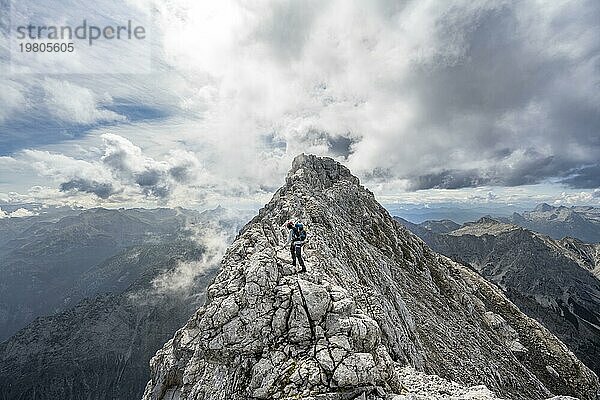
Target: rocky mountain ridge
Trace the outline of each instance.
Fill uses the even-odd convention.
[[[577,396],[582,399],[598,399],[599,379],[569,351],[563,343],[537,322],[521,313],[498,289],[470,269],[434,252],[391,218],[389,214],[346,168],[331,159],[302,155],[295,159],[285,184],[247,225],[227,251],[221,263],[221,271],[208,289],[206,303],[151,360],[151,378],[146,388],[144,399],[323,399],[389,399],[410,394],[411,377],[403,377],[402,367],[410,366],[419,373],[437,375],[465,386],[484,385],[499,396],[516,399],[542,399],[557,394]],[[292,270],[280,226],[289,219],[302,220],[309,230],[309,241],[305,249],[308,272],[299,274]]]
[[[501,287],[507,295],[525,313],[541,322],[568,345],[570,349],[596,373],[600,373],[600,283],[597,276],[598,246],[586,244],[571,238],[555,240],[545,235],[489,218],[484,218],[445,234],[436,234],[420,226],[416,229],[409,223],[407,227],[429,244],[433,249],[473,268],[485,278]]]
[[[467,223],[462,226],[444,233],[455,236],[470,235],[477,236],[488,235],[497,235],[503,233],[524,229],[516,225],[501,222],[489,217],[483,217],[474,223]]]
[[[599,279],[600,279],[600,243],[592,244],[585,243],[575,238],[565,237],[558,242],[563,250],[565,255],[569,257],[583,268],[587,269]]]

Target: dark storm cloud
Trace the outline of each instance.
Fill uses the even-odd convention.
[[[547,178],[562,174],[569,168],[570,162],[566,162],[558,157],[550,156],[544,156],[531,150],[524,153],[524,157],[521,161],[510,167],[503,165],[496,172],[498,179],[497,184],[507,186],[515,186],[535,184]]]
[[[128,158],[132,155],[123,149],[119,149],[102,157],[102,162],[106,165],[112,169],[117,172],[126,173],[131,173],[131,167],[128,162]]]
[[[347,158],[351,152],[351,148],[352,144],[356,142],[356,140],[352,138],[344,136],[329,136],[328,141],[329,149],[332,154],[336,156],[341,156]]]
[[[520,155],[520,160],[511,162],[509,167],[502,159],[510,156],[500,158],[497,165],[488,168],[464,170],[444,170],[438,173],[420,175],[410,178],[410,189],[414,190],[431,189],[456,189],[489,185],[513,187],[538,183],[550,177],[564,176],[567,171],[572,171],[573,163],[567,163],[552,156],[543,156],[531,148]],[[561,182],[574,187],[584,187],[575,185],[575,181],[565,179]],[[597,186],[585,186],[589,188]]]
[[[170,189],[164,172],[162,171],[152,169],[148,169],[136,175],[135,176],[135,183],[140,186],[145,194],[161,198],[167,198],[170,194]]]
[[[427,63],[415,71],[413,88],[428,112],[428,121],[441,124],[453,119],[457,114],[462,115],[470,112],[491,118],[501,115],[506,111],[524,107],[531,101],[533,95],[542,93],[548,89],[548,84],[561,75],[568,66],[568,61],[560,57],[550,58],[535,53],[538,49],[529,48],[527,33],[519,25],[515,8],[504,7],[500,9],[487,10],[466,20],[456,15],[447,15],[445,20],[440,20],[439,36],[461,37],[464,54],[455,60],[440,60],[434,65]]]
[[[344,157],[368,179],[382,180],[382,170],[388,180],[405,179],[412,189],[474,187],[484,185],[519,186],[559,179],[566,185],[577,187],[579,180],[566,178],[572,170],[600,162],[600,56],[600,1],[582,1],[569,5],[548,3],[544,5],[529,1],[515,2],[457,1],[425,5],[418,1],[392,2],[384,0],[341,8],[338,14],[350,19],[331,22],[330,28],[319,32],[319,14],[312,12],[312,5],[300,10],[286,3],[273,8],[256,37],[268,45],[279,62],[287,62],[293,68],[298,59],[303,61],[303,68],[320,79],[315,92],[324,110],[328,108],[344,111],[324,123],[304,124],[300,131],[286,138],[288,149],[327,148],[330,155]],[[355,114],[363,117],[351,135],[331,134]],[[394,66],[395,58],[409,60],[407,68],[386,68],[387,63]],[[408,109],[406,121],[389,117],[403,108]],[[325,42],[333,35],[332,46],[315,50],[315,42]],[[349,28],[347,35],[335,36],[333,27],[339,22],[341,29]],[[365,24],[354,27],[350,20],[363,14]],[[414,39],[412,31],[422,28],[426,32]],[[392,120],[390,124],[382,123],[379,118]],[[375,31],[369,29],[370,24],[379,28]],[[351,76],[353,68],[361,72]],[[313,60],[312,53],[322,58]]]
[[[422,112],[413,128],[419,135],[413,135],[406,145],[410,148],[410,140],[428,142],[427,132],[446,132],[445,141],[431,144],[436,147],[437,162],[426,166],[443,172],[404,173],[399,167],[398,176],[409,179],[413,189],[470,187],[489,184],[515,186],[536,183],[549,179],[567,176],[573,169],[579,170],[576,175],[562,180],[564,184],[577,188],[599,187],[598,167],[581,167],[599,161],[600,147],[600,99],[590,88],[600,89],[600,3],[590,1],[569,9],[565,14],[553,16],[553,21],[545,27],[536,27],[536,18],[526,25],[527,8],[535,6],[524,1],[470,15],[447,15],[439,21],[438,36],[461,37],[464,54],[454,60],[440,60],[417,65],[409,79],[403,79],[398,90],[406,90],[417,99]],[[463,161],[482,163],[481,169],[462,168]],[[469,160],[451,158],[456,150],[471,155]],[[516,161],[511,154],[520,154]],[[566,43],[552,42],[553,38]]]
[[[186,166],[178,166],[174,167],[169,170],[169,174],[178,182],[180,182],[184,183],[189,181],[190,179],[191,173],[190,169]]]
[[[473,187],[490,184],[491,182],[489,178],[484,178],[478,175],[476,171],[467,171],[456,170],[452,171],[443,171],[439,173],[422,175],[412,179],[410,189],[415,190],[428,189],[432,188],[441,189],[456,189],[466,187]]]
[[[113,183],[107,183],[97,182],[92,180],[88,180],[81,178],[76,178],[69,181],[61,183],[59,187],[60,191],[65,192],[71,191],[73,190],[82,192],[95,194],[97,196],[102,199],[107,199],[112,195],[119,192],[114,188]]]
[[[341,135],[335,135],[323,130],[311,128],[306,131],[296,136],[292,139],[307,146],[321,146],[327,148],[328,152],[333,156],[346,158],[352,153],[352,145],[358,142],[358,140],[350,136],[348,132]]]
[[[583,167],[573,171],[572,175],[562,180],[561,182],[566,184],[571,187],[583,189],[600,188],[600,165],[596,165]]]
[[[194,181],[197,177],[200,166],[196,158],[187,154],[187,158],[186,156],[179,157],[174,161],[174,165],[169,168],[168,173],[172,179],[179,183],[185,184]]]
[[[148,187],[155,186],[163,179],[161,171],[153,170],[147,170],[140,173],[135,176],[135,182],[139,185],[144,187]]]

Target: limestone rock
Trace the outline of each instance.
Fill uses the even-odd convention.
[[[588,245],[569,238],[558,241],[544,235],[519,227],[496,221],[490,218],[483,218],[476,222],[466,224],[460,228],[445,234],[437,234],[422,227],[403,223],[435,250],[459,262],[466,263],[489,281],[499,286],[504,292],[524,313],[540,322],[567,345],[572,352],[596,374],[600,374],[600,282],[594,272],[597,264],[596,252],[600,245]],[[522,350],[517,344],[517,351]]]
[[[302,155],[294,160],[285,184],[244,228],[225,254],[219,274],[209,289],[206,303],[151,361],[152,378],[146,388],[144,399],[215,400],[270,399],[357,399],[382,400],[405,395],[407,378],[398,372],[400,367],[409,366],[416,371],[459,382],[465,387],[483,385],[470,391],[488,396],[463,398],[492,398],[491,390],[502,396],[518,399],[542,399],[555,394],[569,394],[585,399],[596,399],[599,380],[551,334],[519,311],[502,293],[474,272],[435,253],[397,223],[348,169],[331,159]],[[304,250],[308,273],[292,273],[281,225],[289,219],[302,220],[310,235]],[[516,353],[509,344],[516,341],[527,348],[528,352]],[[489,324],[488,311],[501,317],[504,323]],[[552,365],[562,378],[557,379],[549,374],[544,365]]]

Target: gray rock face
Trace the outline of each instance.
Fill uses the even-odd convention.
[[[468,387],[464,387],[455,382],[446,380],[436,375],[428,375],[421,372],[417,371],[410,367],[402,367],[398,372],[403,383],[405,394],[394,396],[390,400],[469,400],[501,400],[493,393],[483,385]]]
[[[406,393],[399,367],[411,365],[415,370],[441,376],[468,386],[483,384],[498,394],[517,399],[542,399],[557,393],[595,400],[598,394],[598,379],[557,339],[538,323],[522,314],[499,290],[469,269],[435,253],[391,218],[387,212],[347,169],[330,159],[301,155],[295,159],[285,184],[246,226],[224,255],[221,271],[207,291],[207,302],[151,360],[151,377],[143,399],[290,399],[294,398],[337,399],[353,398],[382,399]],[[308,228],[309,240],[304,249],[308,272],[296,274],[291,268],[281,226],[288,219],[302,220]],[[545,366],[552,366],[559,376],[552,376]]]
[[[460,262],[467,263],[492,282],[500,286],[511,300],[526,314],[538,320],[565,343],[584,363],[598,374],[600,370],[600,280],[593,274],[597,269],[597,245],[587,245],[575,239],[568,238],[558,241],[520,227],[487,219],[466,225],[447,234],[439,235],[430,232],[422,237],[434,249]]]
[[[583,242],[577,239],[567,237],[562,239],[558,242],[564,250],[564,254],[585,269],[589,270],[593,274],[600,280],[600,243],[592,244],[583,243]]]

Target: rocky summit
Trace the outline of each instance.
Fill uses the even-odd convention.
[[[146,387],[144,399],[215,400],[267,399],[328,399],[482,398],[541,399],[562,395],[586,399],[598,399],[599,379],[570,352],[561,341],[534,320],[524,315],[494,286],[472,270],[434,252],[394,220],[350,171],[332,159],[301,155],[295,158],[284,186],[277,191],[270,202],[246,225],[223,257],[221,270],[208,290],[206,303],[151,360],[151,378]],[[303,221],[310,236],[304,249],[307,273],[294,272],[281,227],[289,219]]]

